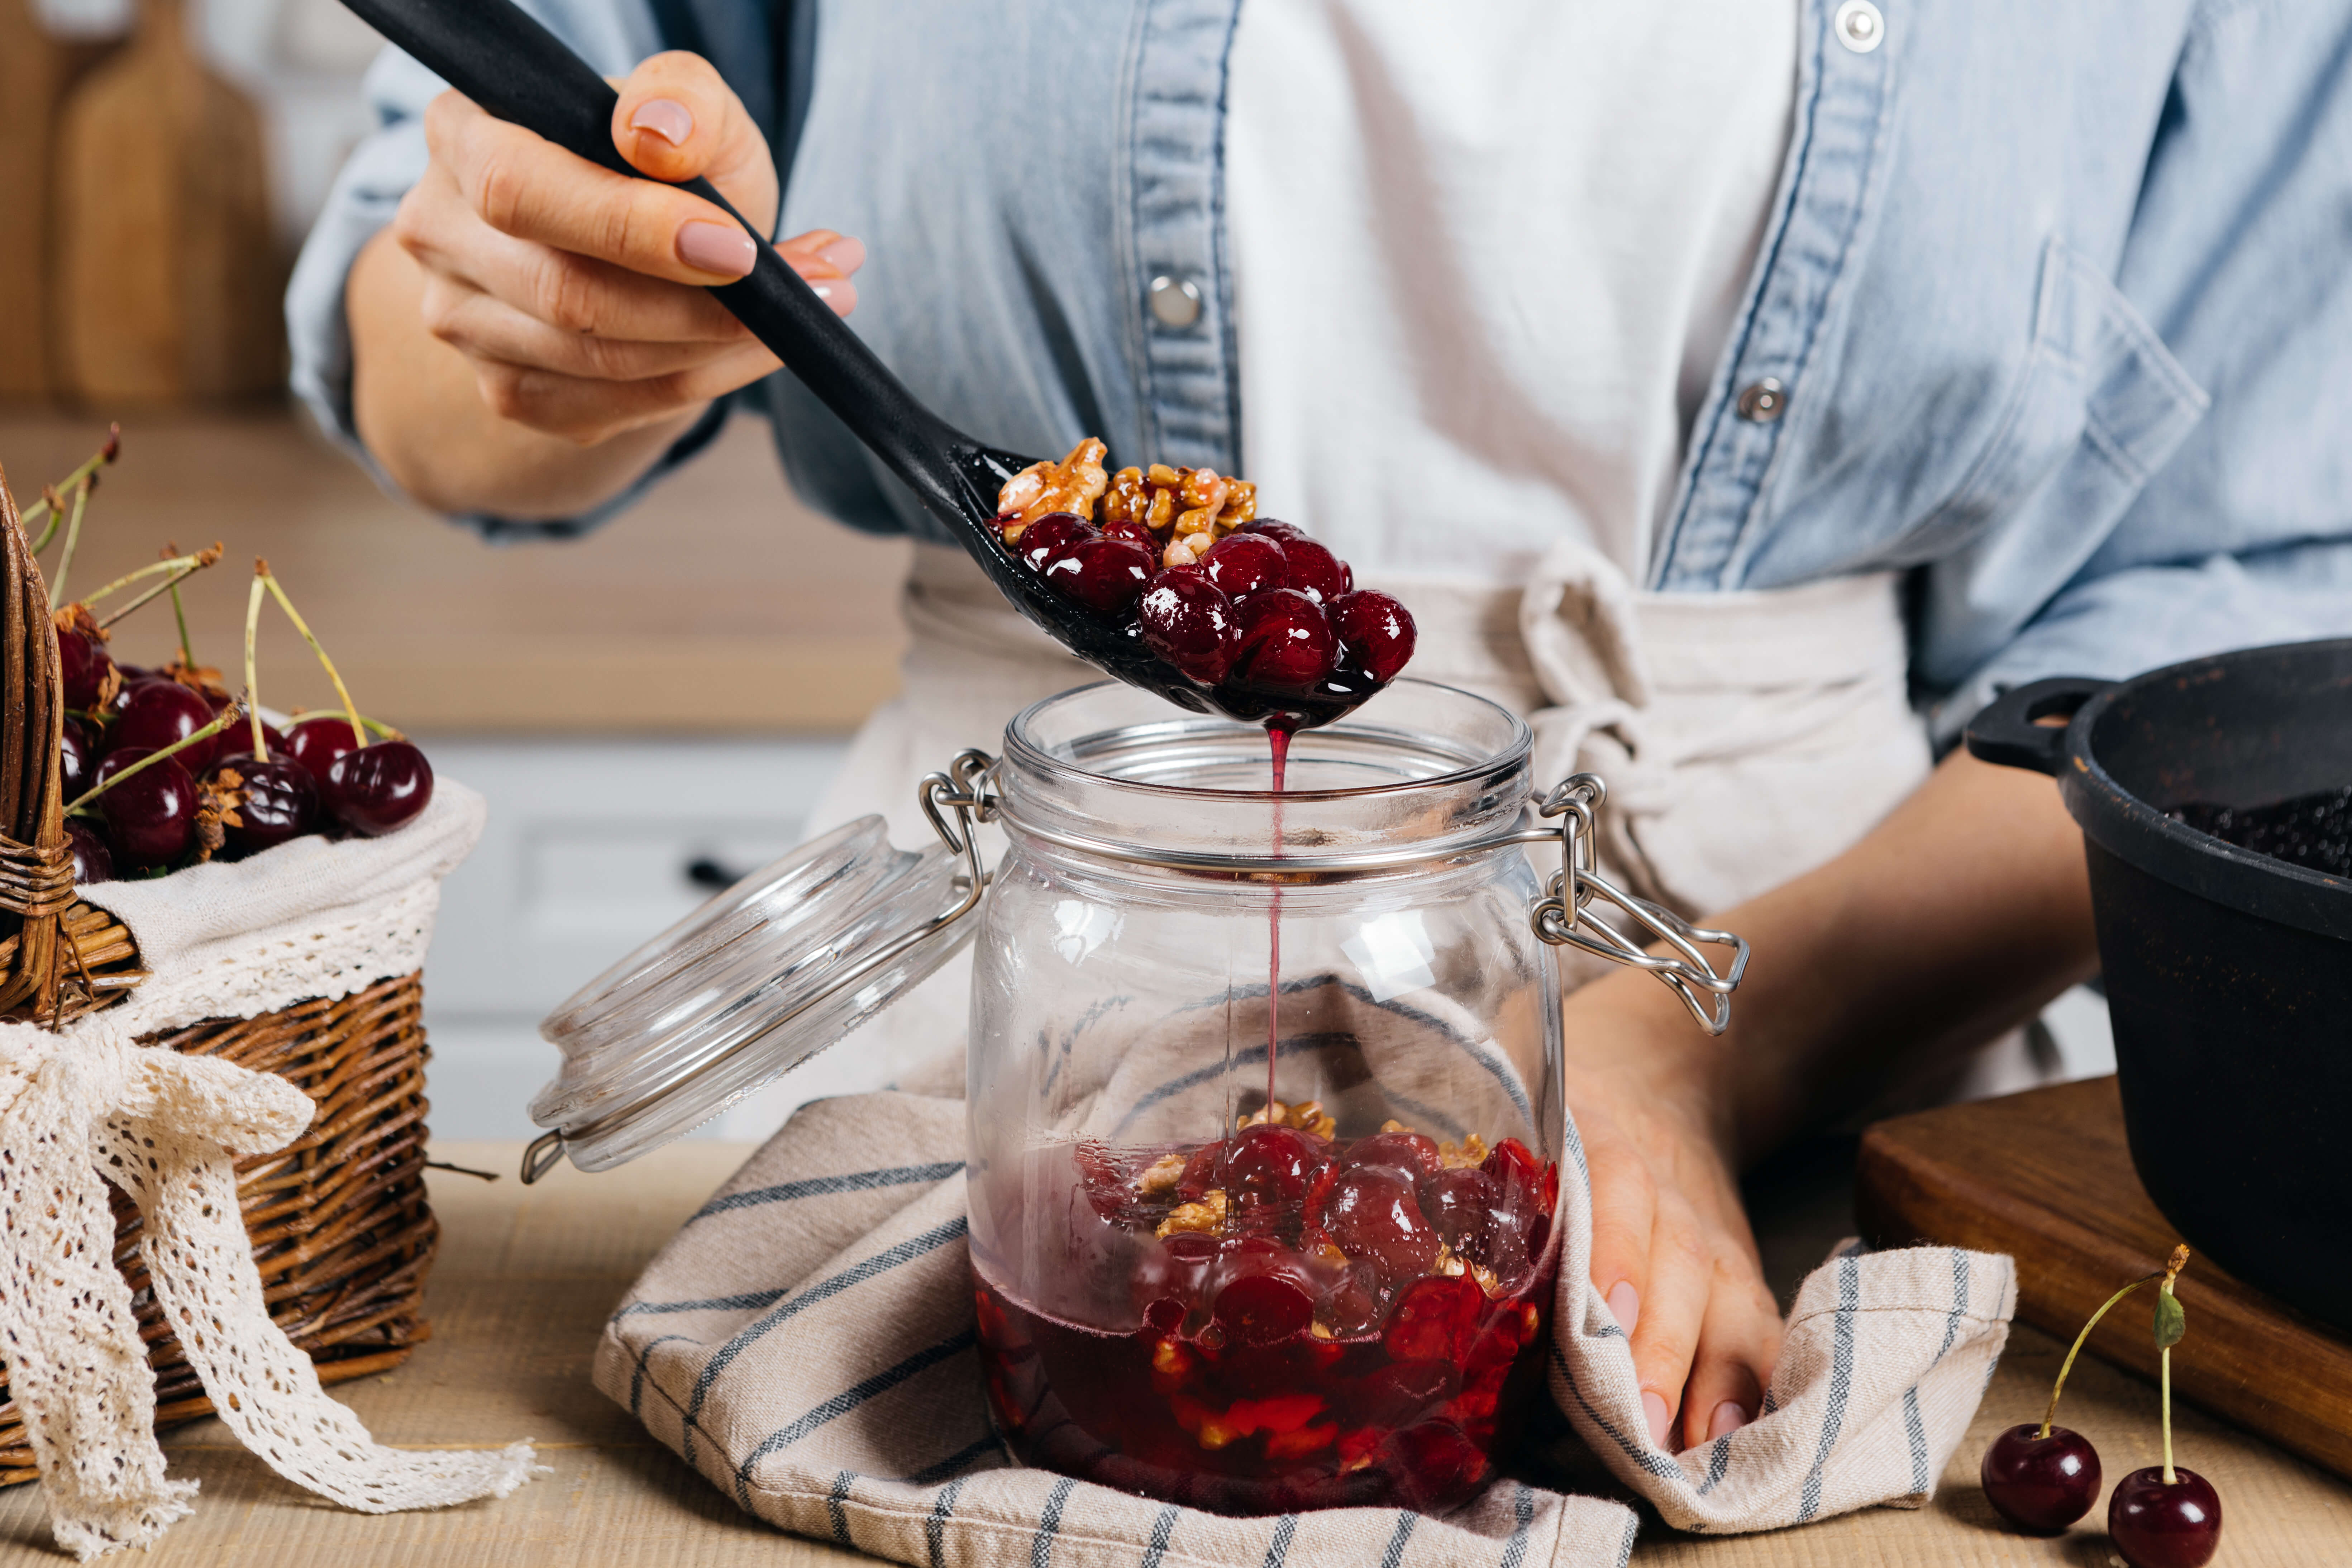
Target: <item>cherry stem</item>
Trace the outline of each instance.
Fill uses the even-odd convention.
[[[241,717],[238,704],[233,702],[223,712],[204,727],[127,766],[75,799],[64,808],[67,815],[83,815],[89,802],[126,779],[199,742],[214,736]]]
[[[2160,1273],[2152,1273],[2129,1282],[2109,1297],[2086,1322],[2070,1349],[2057,1375],[2044,1418],[2036,1436],[2038,1441],[2050,1436],[2064,1383],[2080,1352],[2092,1331],[2111,1308],[2140,1286],[2164,1278]]]
[[[60,494],[92,476],[101,468],[114,461],[120,451],[120,425],[110,425],[109,440],[100,450],[51,489]],[[49,520],[49,525],[31,549],[36,553],[47,546],[55,534],[61,521],[47,494],[22,511],[20,524],[27,529],[46,515]]]
[[[257,695],[257,625],[266,590],[264,581],[257,575],[252,583],[245,627],[245,698],[251,710],[251,725],[254,752],[257,762],[267,760]]]
[[[2163,1452],[2162,1479],[2165,1485],[2171,1486],[2178,1482],[2173,1458],[2172,1430],[2170,1421],[2170,1345],[2160,1347],[2160,1417]],[[2169,1258],[2158,1289],[2162,1295],[2174,1296],[2177,1279],[2189,1258],[2189,1248],[2184,1244],[2178,1244]]]
[[[183,598],[178,588],[183,577],[174,577],[170,582],[169,588],[179,639],[179,661],[184,668],[194,669],[194,663]]]
[[[257,559],[257,575],[267,586],[320,662],[343,705],[343,713],[350,719],[356,748],[364,749],[369,743],[357,715],[356,706],[335,666],[292,604],[282,587],[269,572],[265,561]]]
[[[75,554],[93,476],[85,474],[75,487],[73,504],[66,530],[66,537],[51,594],[52,599],[63,599],[68,573]]]

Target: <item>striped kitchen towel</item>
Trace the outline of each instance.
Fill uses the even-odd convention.
[[[687,1224],[611,1318],[595,1362],[596,1384],[741,1507],[785,1530],[925,1568],[1074,1568],[1077,1564],[1427,1568],[1574,1568],[1625,1563],[1637,1519],[1625,1504],[1503,1481],[1443,1519],[1391,1510],[1348,1509],[1269,1518],[1229,1519],[1012,1465],[992,1434],[982,1392],[966,1244],[961,1100],[885,1091],[809,1104]],[[1675,1526],[1719,1532],[1773,1528],[1877,1503],[1924,1504],[1972,1413],[2004,1339],[2014,1292],[2009,1258],[1934,1248],[1837,1258],[1801,1290],[1764,1416],[1734,1435],[1677,1456],[1650,1447],[1626,1342],[1586,1276],[1590,1197],[1573,1179],[1562,1183],[1568,1238],[1552,1358],[1552,1393],[1594,1451]]]

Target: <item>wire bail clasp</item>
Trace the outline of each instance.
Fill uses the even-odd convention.
[[[1535,934],[1549,944],[1570,946],[1609,961],[1649,972],[1675,992],[1707,1035],[1721,1035],[1729,1022],[1729,994],[1740,983],[1750,951],[1746,940],[1732,932],[1696,927],[1665,908],[1620,889],[1598,872],[1596,863],[1596,813],[1606,798],[1606,784],[1597,774],[1577,773],[1555,787],[1538,808],[1543,818],[1560,818],[1561,868],[1549,882],[1548,896],[1532,906],[1530,922]],[[1596,896],[1630,915],[1650,935],[1639,942],[1589,908]],[[1728,971],[1718,974],[1697,947],[1701,943],[1732,948]],[[1645,951],[1651,941],[1665,942],[1678,956],[1658,956]]]

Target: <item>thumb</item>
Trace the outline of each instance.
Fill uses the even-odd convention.
[[[767,142],[734,92],[708,60],[691,53],[674,51],[650,57],[620,83],[611,128],[616,148],[633,166],[652,178],[675,183],[700,176],[709,178],[763,236],[772,231],[777,202],[777,178]]]

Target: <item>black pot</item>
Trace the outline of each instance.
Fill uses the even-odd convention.
[[[2144,1187],[2185,1239],[2240,1278],[2340,1330],[2352,1333],[2352,882],[2240,848],[2167,816],[2167,810],[2196,800],[2250,808],[2352,784],[2352,638],[2237,651],[2114,682],[2063,677],[2017,688],[1989,705],[1969,726],[1965,743],[1977,758],[2054,774],[2064,804],[2084,832],[2129,1146]],[[2067,716],[2063,729],[2033,721]]]

